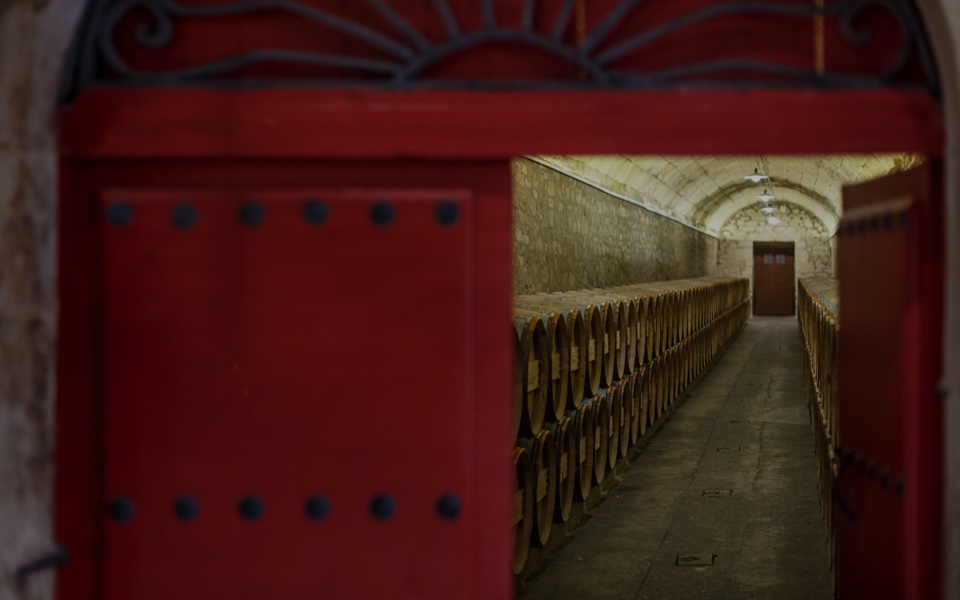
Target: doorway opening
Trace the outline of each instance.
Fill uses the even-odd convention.
[[[754,262],[754,314],[760,316],[789,316],[794,314],[795,296],[795,287],[794,268],[795,246],[794,242],[755,242],[753,248]]]
[[[644,62],[676,52],[628,52],[665,31],[663,14],[633,14],[633,3],[556,3],[553,20],[526,4],[489,1],[480,20],[474,3],[435,3],[439,16],[424,2],[398,13],[385,3],[344,4],[337,18],[319,11],[276,32],[280,19],[264,19],[253,4],[188,11],[156,8],[157,31],[137,22],[150,14],[118,18],[125,8],[92,14],[79,49],[89,63],[78,69],[61,128],[61,319],[58,415],[58,538],[68,546],[94,549],[60,575],[63,599],[130,597],[119,585],[143,583],[116,566],[116,547],[104,531],[145,536],[143,524],[192,535],[168,516],[170,502],[185,487],[175,480],[163,497],[132,488],[138,469],[117,470],[129,478],[110,478],[109,467],[129,453],[122,444],[102,444],[116,428],[97,420],[114,375],[133,377],[88,349],[109,347],[102,311],[117,304],[98,288],[113,256],[107,236],[133,236],[146,224],[210,257],[207,248],[234,248],[239,255],[256,256],[249,245],[270,234],[288,245],[302,239],[270,227],[292,227],[312,244],[335,239],[364,265],[342,260],[323,288],[353,287],[358,271],[370,282],[407,271],[402,285],[343,307],[342,314],[374,314],[383,297],[406,298],[418,319],[368,319],[355,331],[342,319],[335,339],[324,329],[319,357],[362,339],[411,339],[444,349],[442,364],[407,346],[408,377],[419,360],[457,379],[429,390],[443,407],[449,444],[422,418],[424,390],[378,373],[377,383],[389,382],[389,394],[367,385],[348,403],[313,403],[314,367],[297,372],[303,387],[263,369],[283,390],[258,388],[277,416],[266,424],[293,422],[305,443],[298,447],[281,425],[264,453],[246,460],[260,469],[238,469],[245,487],[226,502],[207,502],[197,525],[215,524],[211,541],[250,531],[262,496],[240,497],[276,474],[270,460],[301,476],[264,502],[289,527],[252,530],[269,536],[265,543],[251,537],[216,557],[223,566],[252,547],[282,558],[269,544],[297,547],[305,530],[295,510],[307,500],[332,498],[334,535],[307,541],[344,540],[322,591],[357,594],[356,563],[395,566],[371,581],[389,595],[411,581],[425,587],[409,592],[419,597],[445,597],[467,588],[484,597],[510,597],[505,523],[509,521],[510,340],[503,324],[510,318],[510,156],[541,153],[682,154],[853,152],[944,152],[935,80],[929,93],[917,85],[927,60],[909,71],[902,89],[863,88],[875,69],[848,75],[813,71],[781,89],[763,73],[795,74],[807,60],[808,43],[790,43],[785,64],[771,68],[764,46],[732,62],[716,60],[720,31],[779,30],[790,35],[747,37],[756,40],[807,35],[801,27],[784,28],[779,6],[685,30],[675,43],[685,57],[699,50],[710,62],[671,66]],[[542,76],[535,86],[499,69],[518,60],[498,46],[489,60],[458,62],[430,71],[438,45],[480,51],[473,42],[506,39],[546,46],[576,61],[560,70],[538,52],[516,53]],[[424,232],[457,247],[448,257],[461,261],[439,278],[420,260],[396,265],[403,251],[430,246]],[[419,442],[441,445],[444,470],[432,468],[427,483],[416,480],[395,464],[413,464]],[[228,61],[199,24],[179,28],[182,20],[208,21],[228,13],[232,26],[210,29],[247,53]],[[289,320],[305,294],[278,294],[246,314]],[[321,371],[358,385],[371,379],[365,364],[327,361]],[[331,436],[306,435],[304,423],[356,423],[355,405],[371,416],[360,435],[350,426],[331,428]],[[345,474],[319,444],[353,448],[353,463],[367,465]],[[461,303],[426,311],[416,297],[427,285]],[[265,288],[236,277],[220,279],[222,298]],[[127,512],[102,510],[129,496],[139,503],[134,527],[121,523]],[[263,56],[296,59],[269,78],[257,80]],[[228,202],[195,202],[184,221],[181,205],[212,190],[235,194]],[[438,315],[465,315],[463,336],[450,336]],[[271,51],[278,39],[315,40],[321,46]],[[234,580],[253,596],[258,584],[276,596],[276,580]],[[408,548],[414,531],[454,542]],[[217,465],[220,450],[187,455],[191,464]],[[278,568],[313,582],[319,581],[309,560],[300,568]],[[343,35],[315,36],[316,21],[331,25]],[[520,35],[497,24],[511,14],[522,25]],[[259,271],[265,278],[290,271],[275,252],[276,269]],[[848,60],[871,67],[886,57],[878,53]],[[195,562],[182,551],[178,558],[207,573],[203,551]],[[832,82],[828,89],[793,90],[806,81]],[[268,336],[278,329],[262,325],[234,329]],[[464,568],[437,571],[436,554]],[[260,418],[230,431],[264,431]],[[907,28],[904,49],[924,40]],[[707,86],[710,73],[736,85]],[[226,349],[263,348],[260,338]],[[338,307],[322,298],[308,298],[311,307]],[[893,34],[880,22],[876,45]],[[303,518],[319,521],[327,511],[308,510]],[[395,406],[416,406],[398,421]],[[831,61],[847,57],[830,42]],[[252,35],[236,36],[234,24],[244,25]],[[809,13],[811,23],[820,31],[821,14]],[[141,354],[143,365],[159,364],[151,354]],[[184,590],[195,582],[183,568]],[[585,68],[597,83],[580,80]],[[156,57],[167,41],[173,52]],[[210,231],[231,241],[218,245]],[[303,357],[319,351],[305,343]],[[286,447],[295,461],[277,454]],[[223,313],[214,302],[205,311]],[[848,119],[852,106],[862,118]]]

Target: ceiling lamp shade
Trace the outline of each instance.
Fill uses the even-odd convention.
[[[776,211],[777,210],[775,207],[771,206],[766,206],[761,209],[761,210],[766,213],[772,213]]]
[[[745,177],[745,179],[752,181],[754,183],[758,183],[761,181],[767,180],[770,178],[766,175],[759,174],[757,167],[755,168],[754,173]]]
[[[781,223],[780,219],[774,216],[769,216],[768,218],[767,216],[767,221],[770,225],[775,226],[776,226]]]
[[[763,202],[768,202],[774,199],[776,197],[770,194],[769,194],[767,190],[765,188],[763,193],[764,194],[762,194],[756,197],[759,199]]]

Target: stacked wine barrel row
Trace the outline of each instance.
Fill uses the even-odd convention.
[[[806,386],[811,423],[815,439],[821,492],[821,509],[833,560],[835,547],[834,538],[833,491],[838,469],[834,448],[838,441],[836,391],[836,378],[838,353],[837,340],[840,327],[837,280],[829,278],[806,278],[799,280],[798,313],[801,339],[804,347],[804,361]]]
[[[516,431],[514,517],[516,532],[514,571],[519,574],[526,563],[529,544],[546,545],[554,523],[566,523],[574,501],[586,501],[593,485],[602,483],[604,477],[657,420],[749,317],[749,283],[747,279],[701,278],[549,294],[517,296],[514,301],[515,356],[514,425]]]

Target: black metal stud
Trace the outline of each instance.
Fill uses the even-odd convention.
[[[865,234],[866,230],[866,221],[864,220],[859,220],[857,224],[857,229],[858,233],[862,235]]]
[[[902,211],[898,216],[898,222],[900,229],[906,229],[908,222],[908,216],[906,211]]]
[[[436,511],[439,516],[444,519],[450,521],[454,520],[458,517],[462,510],[462,505],[460,499],[456,496],[452,494],[448,494],[441,497],[437,502],[436,507]]]
[[[115,227],[122,228],[131,224],[134,216],[134,209],[129,203],[122,201],[118,201],[109,203],[106,208],[106,217],[109,223]]]
[[[844,458],[844,447],[841,445],[836,445],[835,448],[835,455],[836,455],[838,459],[842,461]]]
[[[906,491],[905,481],[903,477],[897,479],[895,486],[896,492],[899,498],[904,499]]]
[[[239,210],[239,219],[244,226],[251,227],[255,227],[261,225],[265,217],[265,209],[261,203],[254,201],[250,201],[242,204]]]
[[[130,499],[124,496],[118,496],[110,501],[107,507],[107,514],[113,521],[121,524],[131,521],[134,515],[134,508]]]
[[[855,465],[858,471],[862,473],[865,471],[866,459],[862,455],[858,455],[855,459]]]
[[[173,512],[176,517],[182,521],[191,521],[196,518],[199,512],[199,504],[194,498],[188,495],[183,495],[176,499],[173,506]]]
[[[878,472],[878,468],[876,464],[872,462],[870,462],[867,468],[867,474],[870,479],[876,479]]]
[[[370,212],[371,219],[376,226],[380,227],[387,227],[396,219],[396,211],[392,204],[385,202],[379,202],[373,205]]]
[[[171,214],[174,225],[179,228],[185,230],[192,229],[197,224],[198,216],[196,209],[190,203],[183,203],[174,207]]]
[[[454,201],[444,201],[437,204],[434,211],[434,215],[437,222],[442,226],[447,227],[451,227],[459,220],[460,212],[459,206]]]
[[[855,233],[854,224],[852,223],[847,223],[846,228],[846,235],[849,237],[853,237],[854,233]]]
[[[313,521],[323,521],[328,515],[332,506],[329,499],[324,496],[318,495],[309,497],[304,506],[304,510],[307,518]]]
[[[396,501],[389,495],[385,494],[381,494],[374,497],[370,505],[370,512],[374,519],[383,521],[388,519],[393,515],[396,510]]]
[[[891,476],[889,470],[885,469],[881,472],[880,481],[881,484],[884,489],[889,488]]]
[[[265,509],[264,503],[262,499],[253,495],[242,498],[238,504],[238,512],[241,518],[248,521],[255,521],[260,519]]]
[[[948,398],[950,394],[950,389],[945,379],[942,379],[937,383],[936,390],[937,395],[942,399]]]
[[[879,231],[879,221],[878,217],[874,216],[870,219],[869,227],[870,225],[871,232],[876,233]]]
[[[883,216],[883,226],[884,230],[888,232],[892,230],[893,224],[893,219],[892,214],[888,213]]]
[[[306,201],[302,209],[302,215],[306,223],[312,226],[316,226],[325,222],[329,215],[328,207],[322,202],[316,200]]]

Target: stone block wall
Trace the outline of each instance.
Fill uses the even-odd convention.
[[[758,241],[793,241],[795,245],[795,277],[822,276],[834,276],[834,265],[835,243],[822,221],[800,206],[780,205],[776,214],[782,222],[774,227],[767,222],[767,215],[756,206],[747,207],[737,212],[721,229],[718,254],[717,275],[753,278],[753,242]]]
[[[717,259],[717,238],[631,203],[553,169],[527,159],[516,159],[513,164],[514,202],[514,277],[516,293],[523,294],[619,285],[638,282],[710,276],[715,274]]]

